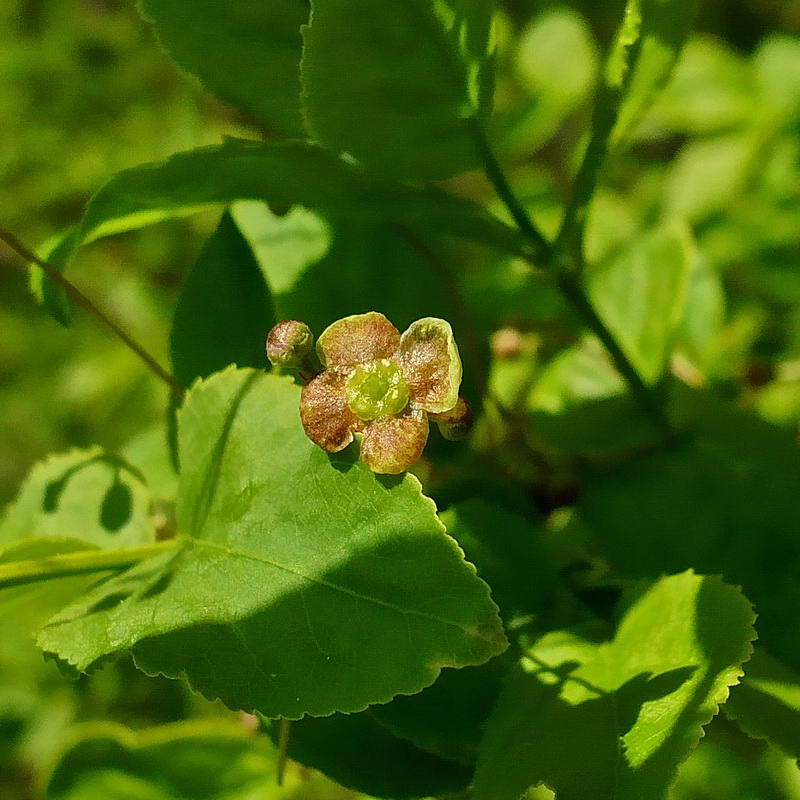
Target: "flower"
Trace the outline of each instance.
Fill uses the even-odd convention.
[[[430,417],[435,420],[442,416],[444,429],[454,435],[466,431],[468,407],[459,397],[462,367],[450,324],[437,318],[423,318],[412,323],[402,335],[382,313],[371,312],[344,318],[330,325],[317,341],[317,353],[324,369],[303,388],[300,407],[302,424],[308,437],[326,452],[339,452],[352,442],[356,433],[362,434],[361,459],[376,473],[399,474],[420,458],[427,441]]]
[[[274,366],[288,368],[297,368],[304,362],[311,350],[313,343],[313,335],[305,323],[292,320],[287,320],[279,323],[272,328],[268,335],[266,342],[266,351],[269,360]]]

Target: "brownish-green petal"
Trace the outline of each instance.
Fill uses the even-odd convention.
[[[359,421],[348,406],[345,394],[345,383],[351,371],[330,369],[322,372],[312,380],[303,388],[300,405],[300,412],[303,428],[310,439],[323,449],[331,453],[340,451],[352,442],[354,430],[358,427]]]
[[[403,334],[400,341],[400,358],[413,402],[430,413],[442,413],[454,408],[457,403],[462,376],[461,362],[450,324],[444,320],[430,317],[414,321]]]
[[[323,366],[352,366],[378,359],[389,358],[395,354],[400,342],[400,335],[396,328],[383,314],[376,312],[349,316],[332,323],[320,336],[317,342],[317,353]]]
[[[429,426],[426,413],[422,410],[408,408],[403,414],[393,417],[382,417],[369,424],[364,433],[361,445],[361,458],[373,472],[384,474],[399,474],[406,470],[421,457],[428,437]]]

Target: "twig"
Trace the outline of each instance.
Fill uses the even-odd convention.
[[[75,286],[54,266],[41,258],[23,244],[10,231],[0,228],[0,239],[27,262],[35,264],[45,272],[49,279],[61,286],[74,301],[89,311],[106,326],[138,356],[154,374],[167,384],[172,392],[180,399],[185,391],[142,345],[137,342]]]

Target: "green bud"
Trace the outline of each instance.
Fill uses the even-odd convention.
[[[266,342],[266,350],[269,361],[275,366],[291,369],[298,369],[306,359],[311,351],[314,339],[312,332],[306,324],[298,321],[289,320],[280,322],[269,332]]]
[[[463,397],[459,397],[458,401],[455,407],[447,412],[436,414],[432,414],[431,418],[436,422],[443,437],[449,440],[456,441],[464,438],[470,433],[473,423],[473,416],[471,408],[469,404]]]
[[[391,416],[400,413],[409,403],[409,390],[401,369],[398,364],[389,359],[378,359],[358,366],[349,377],[345,386],[345,393],[348,405],[353,413],[361,420],[373,420],[383,416]]]

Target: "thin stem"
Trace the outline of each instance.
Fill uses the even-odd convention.
[[[73,300],[88,310],[100,321],[106,326],[134,352],[156,376],[166,383],[172,392],[180,399],[184,395],[184,390],[144,347],[137,342],[116,323],[102,311],[55,267],[37,256],[34,252],[21,243],[12,233],[0,227],[0,239],[4,242],[23,259],[40,267],[52,281],[62,287]]]
[[[469,122],[471,134],[487,176],[495,191],[506,207],[520,230],[529,240],[534,247],[534,256],[538,259],[546,259],[551,249],[550,244],[532,220],[514,192],[489,142],[484,129],[478,120],[471,118]]]
[[[530,219],[524,207],[519,201],[485,137],[483,136],[484,149],[482,153],[486,174],[517,223],[521,231],[531,242],[539,253],[547,254],[547,265],[554,273],[562,293],[605,347],[619,372],[626,381],[632,394],[646,415],[666,438],[670,438],[672,434],[669,422],[661,406],[657,401],[652,391],[645,383],[612,334],[595,310],[581,285],[578,275],[582,264],[582,246],[562,250],[564,243],[559,240],[555,247],[546,241]]]
[[[291,721],[282,717],[279,721],[279,735],[278,750],[276,768],[276,781],[278,786],[283,786],[285,772],[288,758],[288,745],[291,727]]]
[[[626,381],[635,399],[643,410],[666,438],[671,438],[672,434],[671,426],[662,407],[656,400],[654,393],[644,382],[636,369],[630,361],[613,335],[606,326],[592,305],[577,276],[573,273],[562,271],[557,275],[560,289],[576,311],[581,314],[586,324],[602,343],[611,357],[617,369]]]
[[[134,547],[108,550],[87,550],[29,560],[10,562],[0,564],[0,589],[58,578],[122,569],[155,555],[176,548],[180,542],[176,539],[170,539],[151,544]]]

